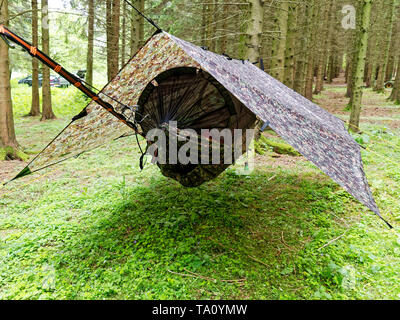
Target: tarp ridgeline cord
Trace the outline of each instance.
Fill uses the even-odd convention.
[[[126,4],[127,3],[130,6],[141,16],[147,21],[154,27],[159,31],[162,31],[162,29],[150,18],[146,16],[139,10],[129,1],[128,0],[124,0]]]

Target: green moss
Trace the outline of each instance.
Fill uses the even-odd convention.
[[[0,161],[3,160],[5,160],[7,155],[7,153],[5,149],[4,148],[0,148]]]
[[[5,160],[9,159],[27,161],[29,158],[29,156],[20,150],[12,147],[10,146],[8,146],[4,148],[0,148],[0,160]]]
[[[291,146],[290,145],[283,142],[280,142],[269,139],[262,135],[259,140],[258,139],[255,143],[255,150],[258,154],[262,155],[266,153],[267,150],[271,150],[279,154],[285,154],[295,156],[300,156],[300,154]]]
[[[16,153],[17,158],[23,161],[25,161],[29,160],[29,155],[28,155],[20,150],[15,150],[15,155]]]
[[[255,151],[257,154],[264,155],[266,152],[265,146],[257,140],[256,142],[255,140]]]

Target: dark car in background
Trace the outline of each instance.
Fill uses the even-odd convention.
[[[31,87],[32,85],[32,76],[30,75],[18,81],[18,84],[26,84]],[[59,86],[59,81],[58,77],[51,75],[50,78],[50,86],[55,87]],[[39,87],[42,87],[42,74],[39,74]]]
[[[70,84],[70,83],[62,77],[60,76],[55,76],[51,75],[50,78],[50,86],[54,87],[65,88],[71,85]],[[28,86],[32,86],[32,76],[30,75],[20,80],[19,79],[18,84],[27,84]],[[86,74],[86,70],[78,70],[74,75],[78,77],[83,80],[84,79]],[[39,74],[39,87],[43,86],[42,85],[42,74]]]
[[[30,85],[28,84],[32,85],[32,76],[28,76],[24,78],[19,80],[18,83],[19,84],[26,84]],[[40,81],[42,76],[43,75],[39,74],[39,80],[40,78],[39,82]]]
[[[27,84],[28,86],[32,86],[32,76],[30,75],[18,81],[18,84]],[[39,87],[43,86],[42,85],[42,74],[39,74]]]

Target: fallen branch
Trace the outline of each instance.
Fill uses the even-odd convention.
[[[335,238],[331,240],[327,243],[321,247],[317,249],[320,250],[336,241],[341,238],[345,235],[346,235],[347,231],[346,232]]]
[[[281,237],[281,242],[289,249],[293,251],[295,251],[295,249],[290,246],[285,242],[284,235],[283,231],[282,230]]]
[[[268,268],[270,268],[270,266],[254,257],[250,255],[248,255],[248,257],[257,262],[267,267]]]

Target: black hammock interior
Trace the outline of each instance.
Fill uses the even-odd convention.
[[[139,99],[136,120],[140,125],[144,138],[151,129],[162,128],[171,121],[175,121],[178,129],[194,129],[200,138],[202,129],[215,129],[219,130],[228,129],[246,129],[254,127],[257,118],[226,89],[210,75],[200,69],[188,67],[180,67],[165,71],[149,82],[143,91]],[[215,177],[225,170],[229,166],[224,164],[222,151],[220,164],[167,164],[157,164],[164,175],[174,179],[186,186],[196,186]],[[245,150],[245,146],[242,146],[242,154]],[[223,150],[223,143],[220,144]]]

